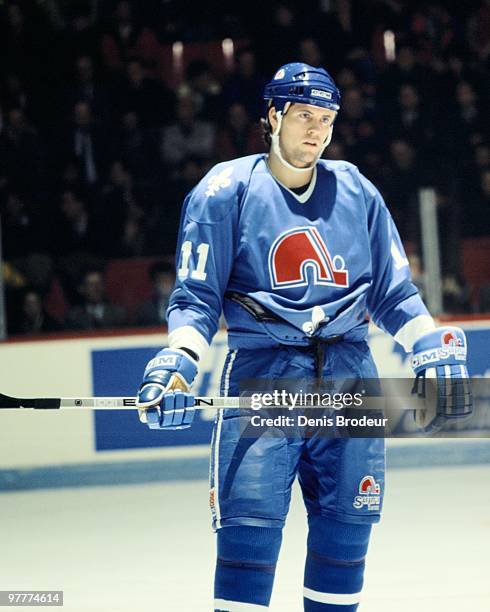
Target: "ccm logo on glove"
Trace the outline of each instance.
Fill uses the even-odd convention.
[[[162,356],[153,358],[146,366],[145,372],[156,367],[175,367],[177,363],[177,355],[168,355],[166,356]]]

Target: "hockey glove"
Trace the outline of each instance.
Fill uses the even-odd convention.
[[[412,393],[425,400],[425,407],[415,411],[415,422],[426,433],[437,433],[448,421],[467,417],[472,414],[473,402],[469,378],[466,365],[467,343],[463,330],[457,327],[441,327],[424,335],[416,341],[413,347],[412,365],[416,375]]]
[[[197,362],[184,350],[167,348],[160,351],[146,366],[143,380],[137,395],[137,404],[140,414],[140,420],[147,423],[150,429],[166,429],[170,430],[183,429],[190,427],[194,417],[194,396],[188,391],[197,373]]]

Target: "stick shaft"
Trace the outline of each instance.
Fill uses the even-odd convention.
[[[136,410],[136,397],[72,397],[50,398],[16,398],[0,394],[0,409],[56,409],[69,410],[92,409],[102,410],[125,409]],[[195,397],[195,409],[216,408],[220,408],[225,407],[229,408],[246,407],[247,403],[247,398],[230,397],[214,397]]]
[[[0,409],[31,409],[94,410],[136,410],[136,397],[71,397],[49,398],[17,398],[0,394]],[[252,397],[230,397],[208,396],[196,396],[195,401],[195,408],[199,410],[206,409],[235,408],[249,409],[258,407],[252,401]],[[385,397],[368,397],[364,396],[360,406],[344,406],[359,410],[381,410],[385,407]],[[408,402],[389,407],[401,410],[410,410],[424,405],[413,396]],[[262,406],[269,409],[280,408],[329,408],[325,405],[310,405],[275,404],[270,406]]]

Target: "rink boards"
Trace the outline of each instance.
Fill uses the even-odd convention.
[[[96,483],[99,476],[103,484],[110,478],[114,482],[139,481],[141,468],[145,467],[148,481],[164,478],[193,477],[201,475],[208,451],[214,411],[199,411],[192,429],[186,431],[170,432],[151,431],[141,424],[134,411],[59,412],[10,411],[0,414],[0,489],[32,487],[41,477],[40,468],[46,485]],[[108,337],[48,340],[33,342],[9,342],[0,346],[1,392],[17,396],[134,395],[146,362],[166,343],[166,335],[149,333]],[[405,354],[389,336],[373,327],[370,343],[381,375],[388,378],[412,377],[410,364]],[[490,376],[490,320],[460,323],[467,333],[469,349],[469,369],[472,376]],[[222,365],[226,354],[226,334],[219,333],[202,363],[195,387],[197,395],[213,395],[218,393]],[[411,445],[400,443],[397,452],[402,462]],[[487,460],[490,456],[480,449],[480,460]],[[489,449],[487,440],[482,442],[481,448]],[[474,451],[466,444],[469,453],[476,457]]]

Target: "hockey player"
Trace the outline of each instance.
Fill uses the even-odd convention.
[[[447,328],[437,329],[410,279],[408,263],[397,231],[379,192],[351,163],[319,159],[329,142],[340,105],[340,93],[327,71],[296,62],[279,68],[263,93],[268,105],[264,126],[270,154],[253,155],[216,165],[189,194],[184,203],[179,236],[177,280],[168,311],[169,346],[148,363],[139,393],[139,407],[150,428],[171,429],[190,427],[194,413],[190,388],[199,367],[199,361],[214,336],[222,308],[227,322],[229,350],[222,375],[221,394],[239,396],[241,380],[367,379],[378,377],[366,340],[367,330],[366,314],[414,356],[416,371],[421,378],[429,366],[443,371],[446,379],[465,377],[465,338],[461,329]],[[240,437],[251,417],[246,411],[220,410],[213,432],[211,468],[211,506],[217,541],[214,608],[220,611],[267,610],[293,481],[298,476],[307,510],[309,531],[304,579],[304,609],[310,612],[357,611],[363,582],[364,565],[372,524],[379,521],[384,489],[384,441],[380,438],[364,438],[267,435]],[[469,412],[468,398],[461,397],[448,408],[438,406],[436,414],[425,415],[423,425],[434,426],[444,419],[461,416]]]

